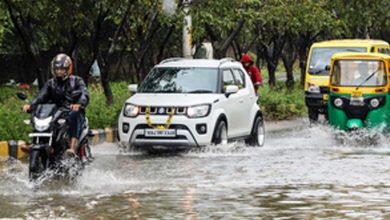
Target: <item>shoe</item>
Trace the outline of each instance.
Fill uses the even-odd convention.
[[[76,155],[74,150],[72,149],[67,149],[66,152],[69,156],[75,156]]]
[[[30,153],[32,148],[32,145],[22,145],[21,148],[22,151],[26,153]]]

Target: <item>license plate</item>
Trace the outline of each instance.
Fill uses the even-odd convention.
[[[362,96],[362,92],[360,91],[353,91],[352,93],[352,97],[361,97]]]
[[[364,106],[364,101],[363,97],[351,97],[350,101],[350,105],[353,106]]]
[[[176,130],[172,129],[161,130],[155,129],[145,129],[145,136],[148,137],[176,137]]]

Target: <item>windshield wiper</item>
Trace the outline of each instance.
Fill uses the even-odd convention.
[[[198,90],[194,90],[187,93],[212,93],[214,92],[210,90],[200,89]]]
[[[357,86],[355,90],[358,90],[360,86],[361,87],[363,85],[375,75],[378,71],[377,69],[376,71],[375,71],[368,76],[364,81]]]
[[[324,69],[318,69],[314,71],[309,71],[310,74],[315,75],[322,73],[322,72],[326,70]]]

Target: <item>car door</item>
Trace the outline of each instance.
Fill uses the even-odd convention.
[[[244,99],[246,95],[245,89],[242,86],[242,80],[240,84],[234,76],[232,69],[223,69],[223,78],[224,88],[228,85],[235,85],[239,87],[239,91],[235,94],[231,94],[226,100],[227,111],[228,115],[228,129],[229,137],[237,137],[245,135],[245,131],[244,127],[247,122],[243,121],[248,117],[248,111],[246,108]]]
[[[228,121],[228,134],[229,138],[236,137],[239,135],[239,127],[241,115],[240,115],[241,110],[239,104],[240,96],[236,93],[237,94],[232,94],[224,100],[223,107],[227,115]],[[236,83],[232,72],[231,69],[222,69],[223,91],[226,87],[230,85],[236,85]]]
[[[238,126],[239,132],[238,132],[240,136],[247,135],[249,135],[252,127],[252,121],[250,118],[250,114],[253,102],[252,101],[254,94],[250,93],[250,89],[253,89],[249,86],[246,85],[251,82],[246,83],[245,78],[245,73],[238,69],[233,69],[233,75],[235,79],[236,85],[240,88],[237,94],[238,100],[239,98],[238,103],[240,107],[240,113],[241,117],[239,121],[241,122]],[[252,94],[252,99],[251,97]]]

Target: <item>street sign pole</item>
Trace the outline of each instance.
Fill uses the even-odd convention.
[[[186,58],[192,58],[192,20],[191,16],[189,12],[191,1],[192,0],[183,0],[183,10],[185,15],[184,19],[183,32],[183,57]]]

